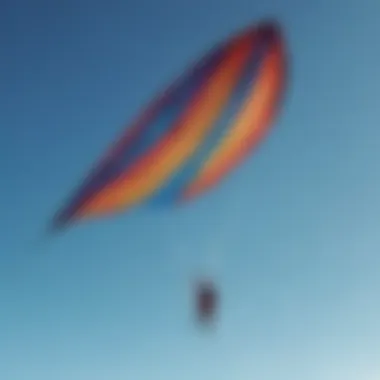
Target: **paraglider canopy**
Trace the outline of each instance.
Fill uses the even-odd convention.
[[[251,25],[223,41],[204,55],[152,100],[128,126],[122,135],[107,151],[91,171],[87,174],[87,178],[58,212],[52,223],[54,229],[60,229],[72,223],[119,213],[143,204],[175,205],[194,199],[216,186],[225,178],[253,152],[273,125],[282,100],[286,82],[286,51],[281,29],[276,22],[266,21]]]

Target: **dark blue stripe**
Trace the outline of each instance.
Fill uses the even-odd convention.
[[[181,83],[174,88],[171,93],[167,95],[167,99],[159,112],[159,116],[155,117],[143,132],[139,134],[132,144],[115,157],[113,157],[99,168],[95,169],[94,173],[85,182],[66,208],[57,217],[57,223],[64,223],[73,216],[79,207],[90,197],[100,191],[103,187],[117,178],[124,172],[153,145],[158,142],[183,111],[202,85],[207,77],[215,70],[215,66],[222,60],[226,51],[226,47],[214,51],[204,58],[191,74],[184,77]]]
[[[261,63],[266,52],[268,46],[264,41],[257,46],[254,46],[252,53],[236,86],[229,100],[229,104],[224,109],[214,127],[193,156],[172,177],[150,200],[150,204],[166,204],[179,198],[184,189],[199,172],[205,162],[217,145],[217,144],[224,136],[228,131],[232,121],[236,114],[240,111],[241,107],[249,92],[258,72],[258,68]]]

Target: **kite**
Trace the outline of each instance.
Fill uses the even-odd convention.
[[[279,25],[274,22],[261,22],[241,31],[214,48],[189,69],[152,102],[126,130],[95,167],[72,197],[56,215],[53,221],[53,229],[62,228],[71,223],[126,211],[143,203],[169,205],[188,201],[213,188],[252,153],[272,126],[280,107],[286,84],[286,54],[284,41]]]

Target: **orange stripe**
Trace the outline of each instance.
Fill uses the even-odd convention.
[[[254,83],[251,95],[247,100],[229,133],[221,144],[206,163],[199,175],[189,186],[185,192],[184,198],[188,199],[196,196],[213,186],[242,160],[261,140],[265,133],[270,127],[276,112],[278,101],[284,81],[284,54],[281,42],[277,41],[263,61],[257,81]]]
[[[84,206],[79,212],[80,217],[101,214],[119,210],[137,204],[149,196],[170,177],[172,173],[182,165],[194,152],[207,133],[212,129],[214,123],[225,105],[248,58],[253,45],[251,35],[243,35],[233,43],[224,62],[208,80],[205,86],[182,115],[176,126],[170,133],[129,169],[126,174],[99,193]]]

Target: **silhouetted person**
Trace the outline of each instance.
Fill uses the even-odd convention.
[[[210,281],[203,281],[198,284],[197,295],[197,308],[198,318],[201,323],[209,323],[214,321],[216,312],[218,300],[217,292],[213,285]]]

